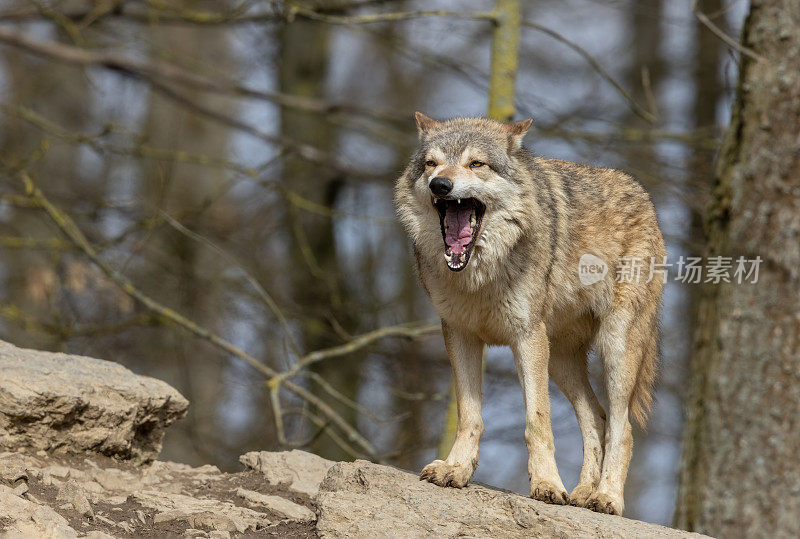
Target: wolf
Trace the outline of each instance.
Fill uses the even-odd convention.
[[[659,311],[664,278],[645,274],[650,263],[664,264],[666,252],[653,205],[643,186],[624,172],[535,156],[521,144],[532,123],[532,119],[507,124],[484,118],[461,118],[438,121],[416,112],[419,143],[394,190],[397,213],[412,242],[419,278],[441,318],[444,341],[453,372],[458,414],[457,436],[446,460],[435,460],[423,468],[420,478],[441,486],[462,487],[468,483],[478,464],[478,443],[484,429],[481,413],[482,356],[486,345],[510,346],[524,395],[530,497],[549,503],[575,505],[610,514],[622,514],[624,507],[623,491],[633,446],[631,418],[643,426],[649,411],[658,358]],[[578,484],[568,495],[556,468],[548,391],[548,373],[574,407],[583,440],[583,463]],[[607,417],[590,384],[586,358],[591,348],[602,357],[609,412]],[[645,270],[635,277],[619,278],[620,260],[639,260]],[[593,262],[591,280],[581,273],[587,256]]]

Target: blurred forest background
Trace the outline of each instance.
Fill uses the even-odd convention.
[[[494,1],[326,0],[293,3],[263,0],[180,1],[176,0],[3,0],[0,9],[0,338],[22,346],[67,351],[113,360],[174,385],[193,403],[188,417],[168,432],[162,458],[234,469],[245,450],[300,446],[332,459],[365,457],[417,471],[437,454],[447,407],[450,371],[435,313],[417,281],[406,237],[394,217],[392,189],[417,139],[412,114],[417,109],[435,118],[486,114]],[[737,38],[749,5],[746,0],[576,0],[524,1],[514,119],[535,118],[526,144],[538,154],[623,169],[635,175],[653,195],[672,263],[682,255],[703,255],[702,216],[709,202],[715,152],[730,116],[740,54],[711,31]],[[693,312],[699,287],[670,281],[664,299],[661,377],[650,427],[638,433],[626,493],[626,516],[669,525],[676,501]],[[490,349],[484,386],[484,435],[476,481],[528,494],[522,394],[509,350]],[[569,402],[553,387],[553,419],[558,465],[568,490],[576,484],[581,458],[580,432]]]

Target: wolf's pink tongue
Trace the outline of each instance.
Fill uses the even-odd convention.
[[[462,253],[464,248],[472,239],[470,228],[471,209],[448,209],[445,216],[446,224],[446,235],[445,240],[454,255]]]

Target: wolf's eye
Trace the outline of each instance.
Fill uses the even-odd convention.
[[[425,163],[427,167],[434,167],[437,165],[436,161],[432,160],[427,160],[426,163]]]
[[[477,160],[474,160],[469,163],[469,167],[472,168],[479,168],[485,166],[485,163],[481,161]]]

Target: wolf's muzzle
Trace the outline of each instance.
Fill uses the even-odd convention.
[[[453,185],[450,179],[443,177],[435,177],[430,181],[429,187],[433,194],[438,197],[442,197],[446,195],[452,191]]]

